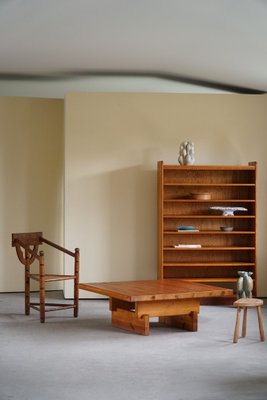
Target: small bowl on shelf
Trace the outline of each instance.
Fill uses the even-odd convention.
[[[190,193],[191,198],[197,200],[210,200],[211,198],[211,193],[205,192],[207,193],[199,192],[192,192],[194,193]]]
[[[231,226],[221,226],[220,229],[221,231],[228,232],[233,231],[233,227]]]

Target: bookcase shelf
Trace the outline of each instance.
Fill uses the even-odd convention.
[[[256,162],[252,162],[245,166],[190,166],[168,165],[159,160],[158,167],[158,279],[177,278],[185,279],[194,282],[207,282],[235,289],[239,270],[249,271],[253,272],[254,286],[253,295],[256,296],[257,290],[256,249],[256,171],[257,167]],[[228,216],[222,215],[221,211],[211,209],[212,206],[221,207],[244,207],[247,211],[235,211],[234,215]],[[208,194],[208,199],[198,199],[192,198],[192,193]],[[222,226],[233,227],[233,231],[221,231]],[[183,226],[190,226],[192,230],[177,230]]]

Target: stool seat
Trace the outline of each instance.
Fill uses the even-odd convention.
[[[263,300],[255,298],[240,298],[234,302],[234,306],[239,307],[244,307],[253,308],[258,306],[262,306],[263,304]]]
[[[263,304],[263,300],[255,298],[240,298],[233,303],[234,306],[237,307],[237,311],[235,329],[234,333],[233,342],[236,343],[238,342],[239,329],[240,313],[243,308],[244,311],[243,316],[242,333],[242,337],[246,336],[247,314],[247,309],[250,308],[256,308],[257,310],[258,320],[260,339],[262,341],[266,340],[265,339],[262,320],[261,307]]]

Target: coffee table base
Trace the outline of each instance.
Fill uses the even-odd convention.
[[[166,279],[162,280],[127,281],[109,282],[80,283],[78,288],[93,292],[109,297],[110,301],[110,308],[112,315],[112,322],[113,326],[132,332],[143,335],[149,335],[149,318],[154,317],[158,317],[160,322],[164,324],[191,331],[197,331],[198,327],[198,315],[200,308],[200,301],[204,298],[209,297],[232,296],[234,292],[229,289],[207,285],[195,282],[189,282],[177,279]]]
[[[112,313],[112,325],[115,327],[139,334],[149,336],[149,317],[159,317],[159,322],[171,326],[190,331],[197,331],[198,325],[198,316],[200,305],[199,299],[188,299],[164,300],[129,302],[112,298],[110,298],[110,309]]]

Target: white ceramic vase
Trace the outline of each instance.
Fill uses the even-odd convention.
[[[240,298],[251,298],[252,296],[253,285],[252,272],[242,271],[238,271],[239,279],[238,277],[237,286],[237,296]]]

